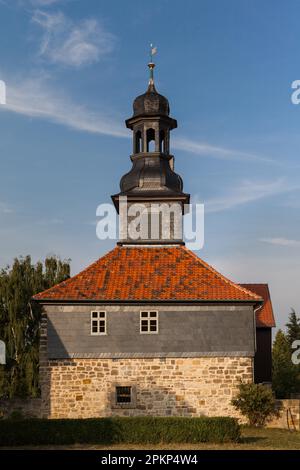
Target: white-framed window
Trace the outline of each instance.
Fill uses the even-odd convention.
[[[107,334],[106,313],[105,311],[97,311],[93,310],[91,313],[91,335],[105,335]]]
[[[143,334],[157,334],[158,332],[158,312],[156,311],[141,311],[140,314],[140,333]]]

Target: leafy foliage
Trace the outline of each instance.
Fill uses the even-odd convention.
[[[289,315],[289,320],[287,324],[286,323],[287,333],[287,340],[289,344],[290,348],[291,348],[294,341],[296,340],[300,340],[300,319],[298,318],[296,313],[294,309],[291,309],[291,311]]]
[[[236,419],[227,417],[199,417],[192,418],[176,417],[111,417],[113,418],[53,420],[35,419],[17,421],[7,420],[0,420],[0,441],[2,445],[14,445],[73,444],[78,443],[101,444],[149,444],[166,443],[229,442],[237,442],[240,438],[240,427]]]
[[[231,401],[233,406],[241,412],[243,416],[247,417],[250,425],[255,426],[264,426],[265,424],[271,417],[276,415],[278,411],[276,407],[276,401],[271,390],[262,384],[246,383],[241,383],[239,386],[239,391],[237,397]]]
[[[29,255],[24,258],[15,259],[13,265],[4,269],[0,273],[0,339],[6,343],[7,364],[0,367],[0,398],[10,398],[17,397],[38,396],[39,392],[38,377],[38,362],[39,328],[41,313],[41,307],[36,303],[29,302],[33,295],[50,287],[68,278],[70,274],[70,266],[69,261],[62,261],[53,256],[46,259],[44,265],[40,262],[33,265]]]
[[[273,366],[272,377],[272,386],[277,398],[289,398],[291,393],[295,393],[300,390],[299,387],[300,384],[299,379],[299,366],[293,364],[291,358],[293,352],[288,338],[280,329],[276,335],[272,351],[272,362]]]

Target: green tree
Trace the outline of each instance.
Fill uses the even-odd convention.
[[[292,345],[295,340],[300,340],[300,319],[298,318],[296,313],[294,309],[291,309],[291,311],[289,315],[289,320],[287,324],[286,323],[287,333],[287,338],[289,345],[292,351]]]
[[[24,258],[15,259],[12,267],[7,267],[0,272],[0,339],[4,340],[6,345],[6,354],[7,364],[0,367],[0,398],[6,397],[10,398],[14,397],[39,396],[38,373],[39,341],[39,327],[41,315],[41,307],[36,303],[31,303],[31,297],[35,294],[48,288],[70,277],[70,261],[62,261],[55,257],[46,258],[44,265],[40,262],[33,265],[29,255]]]
[[[288,338],[280,329],[276,335],[273,345],[272,354],[273,369],[272,378],[272,385],[277,398],[289,398],[291,393],[297,392],[298,388],[298,367],[292,363],[291,356],[291,350]]]

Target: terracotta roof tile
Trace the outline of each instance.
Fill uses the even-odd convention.
[[[45,301],[144,301],[193,301],[212,300],[216,301],[227,300],[250,301],[256,302],[262,300],[260,295],[230,281],[198,257],[194,253],[183,246],[165,247],[122,247],[118,246],[75,276],[49,289],[34,296],[34,300]]]
[[[256,325],[259,327],[276,327],[273,311],[268,284],[241,284],[239,285],[255,293],[263,298],[264,302],[262,306],[256,313]]]

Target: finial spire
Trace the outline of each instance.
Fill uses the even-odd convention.
[[[153,44],[150,44],[150,61],[148,64],[149,69],[150,73],[149,80],[149,87],[153,88],[154,86],[154,74],[153,72],[155,65],[153,62],[153,57],[157,52],[157,47],[154,47]]]

